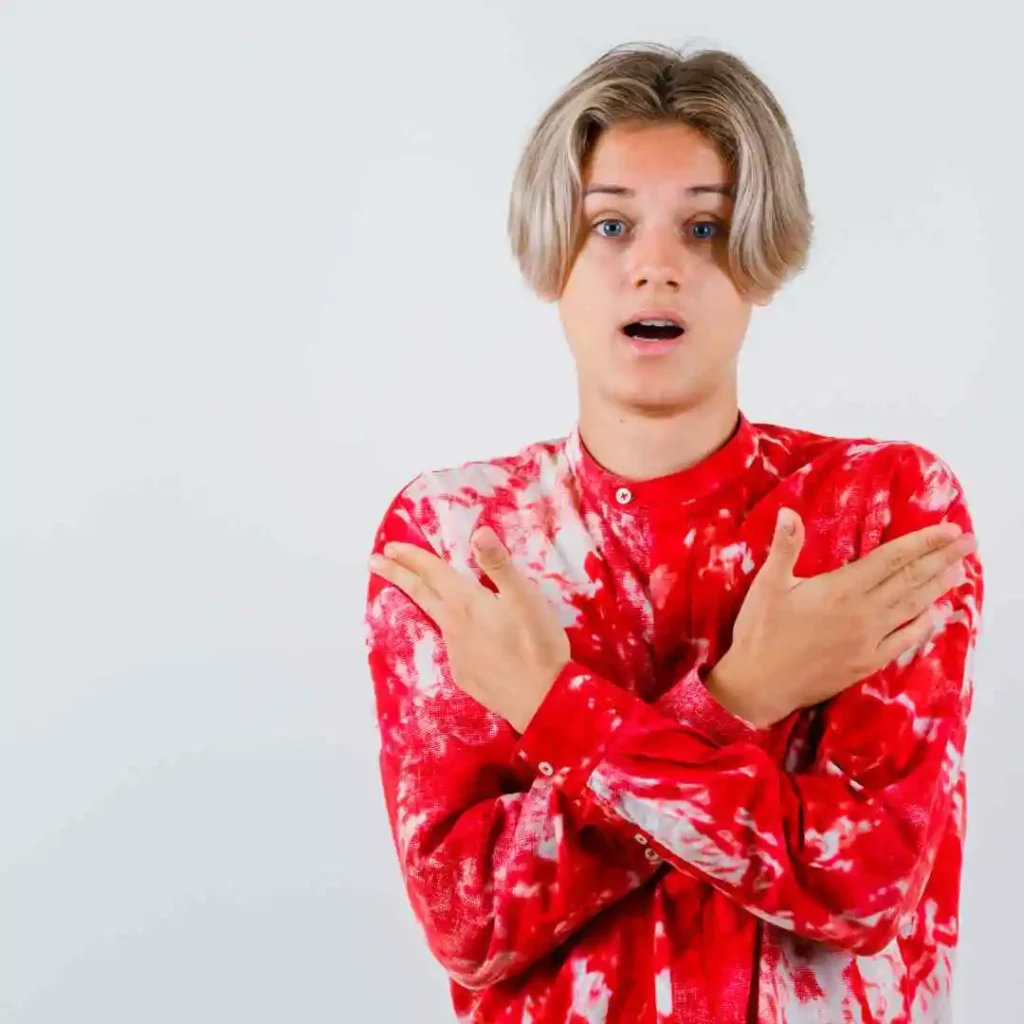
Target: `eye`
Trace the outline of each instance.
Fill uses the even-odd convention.
[[[718,223],[710,221],[699,221],[691,224],[690,229],[692,236],[699,241],[708,241],[713,240],[719,236],[721,226]]]
[[[594,230],[602,237],[613,239],[622,237],[624,235],[626,228],[625,222],[620,219],[612,218],[606,218],[595,223]],[[606,231],[605,228],[614,229]]]

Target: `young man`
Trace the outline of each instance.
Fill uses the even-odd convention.
[[[949,1020],[965,810],[963,752],[983,586],[962,488],[944,462],[914,444],[838,439],[747,420],[737,404],[737,357],[751,316],[804,262],[811,233],[800,162],[786,119],[768,89],[734,56],[634,46],[614,49],[581,73],[543,116],[527,145],[514,186],[509,231],[524,274],[539,296],[556,301],[579,375],[579,421],[565,440],[534,444],[512,456],[421,475],[395,498],[377,534],[368,599],[370,661],[379,712],[383,787],[407,892],[433,952],[449,973],[459,1020],[545,1024],[613,1022],[941,1022]]]

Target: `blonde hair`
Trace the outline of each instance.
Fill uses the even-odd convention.
[[[583,169],[600,133],[611,125],[683,123],[695,129],[715,144],[733,174],[735,193],[728,247],[729,271],[741,292],[771,295],[804,266],[811,241],[812,217],[808,207],[801,161],[787,119],[772,92],[739,57],[715,49],[691,53],[658,44],[624,44],[608,51],[575,77],[544,113],[527,141],[514,180],[508,216],[508,236],[524,277],[536,294],[550,299],[560,295],[578,250]]]

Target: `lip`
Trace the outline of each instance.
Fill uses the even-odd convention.
[[[643,358],[650,358],[669,354],[682,343],[689,329],[687,322],[678,311],[662,307],[649,307],[637,311],[621,324],[619,330],[620,337],[629,344],[635,354]],[[680,325],[684,331],[679,337],[657,341],[642,341],[632,337],[625,332],[625,326],[639,320],[670,320]]]
[[[679,311],[668,308],[649,307],[636,311],[620,324],[620,332],[629,324],[642,320],[670,320],[678,323],[685,331],[689,329],[687,322]]]

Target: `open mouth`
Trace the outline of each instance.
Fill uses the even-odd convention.
[[[673,340],[680,337],[686,332],[683,325],[673,320],[663,319],[647,319],[630,322],[621,329],[631,338],[643,341],[662,341]]]

